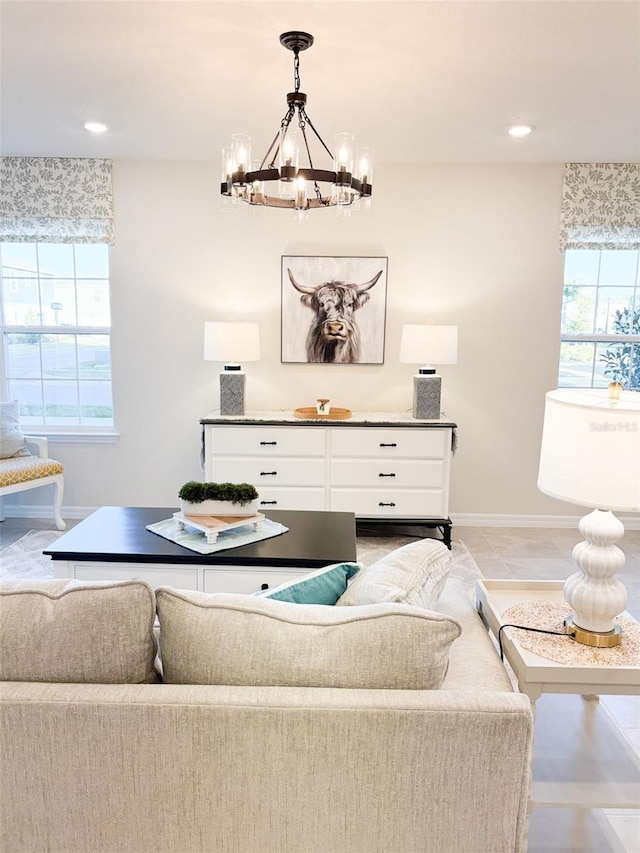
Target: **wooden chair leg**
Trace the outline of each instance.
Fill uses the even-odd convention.
[[[54,519],[57,527],[60,531],[66,529],[66,524],[62,517],[61,512],[62,502],[64,490],[64,481],[61,475],[54,485]]]

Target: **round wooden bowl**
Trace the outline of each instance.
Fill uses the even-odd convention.
[[[352,414],[351,410],[346,408],[330,407],[329,412],[325,414],[318,414],[315,406],[296,408],[293,413],[295,417],[300,419],[337,420],[344,420],[350,418]]]

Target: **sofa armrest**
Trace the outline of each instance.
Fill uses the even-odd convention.
[[[48,458],[48,438],[41,436],[24,435],[27,445],[34,447],[38,450],[34,455],[44,458]],[[33,450],[31,450],[32,454]]]
[[[449,651],[449,667],[441,686],[443,690],[481,691],[494,690],[512,691],[513,687],[506,669],[501,661],[494,644],[477,612],[470,596],[458,579],[449,579],[438,601],[437,610],[458,620],[462,628],[461,635],[452,644]]]

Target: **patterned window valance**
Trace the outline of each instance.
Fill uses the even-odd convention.
[[[110,160],[90,158],[62,158],[0,157],[0,240],[10,242],[105,243],[114,243],[111,171],[113,166]]]
[[[560,249],[640,249],[640,163],[567,163],[564,169],[560,232]]]

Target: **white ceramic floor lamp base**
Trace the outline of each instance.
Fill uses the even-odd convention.
[[[611,512],[596,509],[581,519],[579,529],[586,540],[575,545],[572,556],[579,570],[567,579],[564,586],[564,597],[575,613],[566,621],[567,629],[576,632],[575,639],[584,644],[603,647],[615,646],[620,643],[620,629],[612,620],[625,609],[627,602],[627,591],[624,586],[615,576],[625,565],[625,554],[615,543],[623,536],[624,526]]]

